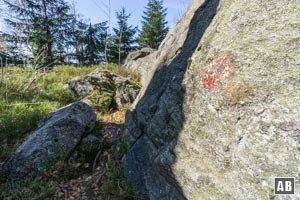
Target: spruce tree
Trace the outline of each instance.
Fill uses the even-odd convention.
[[[140,47],[149,47],[157,49],[162,41],[165,37],[169,30],[166,19],[165,20],[167,13],[167,9],[163,7],[163,0],[149,0],[142,17],[142,29],[138,37],[138,43]]]
[[[107,22],[101,22],[103,23],[96,24],[94,25],[90,24],[88,29],[87,30],[87,34],[85,40],[86,44],[86,56],[88,65],[95,64],[100,63],[98,62],[104,61],[104,56],[105,42],[107,35],[107,31],[108,27],[107,26]]]
[[[94,25],[94,27],[96,31],[97,45],[96,43],[97,54],[96,52],[97,58],[97,63],[101,62],[105,62],[106,61],[105,54],[105,49],[108,36],[109,38],[108,27],[109,29],[107,20],[106,22],[101,22],[97,24]]]
[[[72,15],[69,14],[70,6],[63,0],[24,0],[20,1],[14,0],[3,0],[10,12],[10,16],[4,20],[11,27],[11,31],[7,33],[1,33],[7,37],[11,47],[18,49],[28,47],[25,51],[24,49],[25,54],[31,53],[33,56],[33,61],[35,65],[39,67],[50,66],[64,60],[64,47],[66,43],[72,19]]]
[[[105,62],[105,47],[108,30],[107,22],[103,22],[95,24],[91,24],[90,22],[89,26],[84,20],[78,20],[75,30],[75,45],[74,43],[75,49],[75,57],[77,60],[79,65],[88,65],[97,64],[103,62]]]
[[[137,31],[137,27],[133,27],[133,26],[128,24],[128,20],[131,15],[132,14],[127,14],[125,8],[122,8],[122,9],[116,12],[117,22],[117,27],[113,28],[113,32],[112,41],[110,45],[109,52],[109,60],[110,62],[119,63],[119,64],[123,62],[129,53],[131,51],[136,49],[137,48],[133,45],[137,42],[136,41],[135,35]]]
[[[74,36],[72,45],[75,47],[75,51],[74,56],[75,60],[77,60],[78,64],[81,65],[86,64],[86,53],[85,49],[86,43],[86,31],[88,27],[88,24],[84,20],[80,18],[81,19],[75,19],[75,23],[73,28],[74,32]]]

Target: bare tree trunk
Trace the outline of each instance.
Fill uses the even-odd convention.
[[[122,31],[123,27],[121,27],[119,39],[119,45],[118,49],[119,57],[119,68],[121,65],[121,51],[122,37],[123,29]]]
[[[108,52],[108,45],[110,38],[111,21],[111,2],[110,0],[108,1],[109,3],[109,9],[108,7],[109,12],[108,15],[109,13],[108,19],[109,17],[108,22],[108,33],[106,37],[105,46],[105,62],[108,63],[108,54],[107,56]]]
[[[5,85],[5,98],[6,104],[7,106],[8,104],[8,82],[6,82]],[[5,74],[7,74],[7,66],[8,62],[6,61],[8,60],[6,57],[5,68]],[[9,108],[6,106],[6,110],[7,109]],[[3,66],[2,67],[3,69]]]
[[[45,28],[47,40],[47,47],[46,51],[47,59],[50,59],[51,63],[53,59],[52,50],[52,36],[48,22],[49,17],[48,19],[47,7],[46,7],[47,5],[45,1],[46,0],[43,0],[43,8],[44,16],[46,20]]]
[[[3,65],[2,57],[0,57],[0,65],[2,70],[0,71],[2,71],[1,75],[0,86],[1,88],[2,84],[4,75],[4,69],[2,63]]]
[[[119,68],[121,65],[121,49],[122,51],[121,47],[122,41],[123,30],[123,26],[124,22],[122,21],[120,30],[119,41],[118,51],[119,55]]]
[[[108,54],[107,56],[108,52],[108,48],[109,38],[108,35],[105,42],[105,62],[108,63]]]

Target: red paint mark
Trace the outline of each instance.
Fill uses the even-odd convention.
[[[221,82],[228,78],[234,72],[233,57],[231,56],[226,52],[214,52],[212,56],[208,61],[203,69],[200,74],[200,78],[203,86],[208,89],[211,89],[217,86],[217,82]]]
[[[200,76],[202,83],[204,87],[210,89],[214,88],[217,84],[216,83],[216,78],[215,74],[211,74],[208,69],[204,69],[200,74]]]

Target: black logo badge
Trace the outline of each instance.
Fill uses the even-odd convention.
[[[275,178],[275,185],[274,192],[275,190],[275,195],[283,195],[294,194],[295,192],[295,178],[289,177],[278,177],[280,178]]]

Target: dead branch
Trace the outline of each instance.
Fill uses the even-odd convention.
[[[12,104],[0,105],[0,106],[5,107],[11,107],[19,105],[38,105],[44,103],[42,102],[38,102],[36,103],[22,103]]]
[[[95,172],[97,164],[97,163],[102,152],[102,148],[101,147],[97,154],[94,160],[93,165],[92,171]]]

